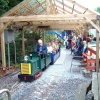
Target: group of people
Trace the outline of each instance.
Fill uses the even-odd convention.
[[[66,38],[66,48],[71,49],[71,55],[72,53],[76,56],[82,56],[82,52],[83,53],[87,52],[87,43],[85,39],[83,40],[81,37],[77,36],[77,37],[74,35],[70,34],[69,37]]]
[[[77,36],[77,37],[74,35],[70,34],[68,38],[67,36],[65,43],[66,43],[66,47],[70,49],[71,49],[71,55],[72,53],[76,56],[82,56],[82,53],[85,53],[87,50],[87,44],[86,40],[84,40],[80,37]],[[59,40],[56,38],[53,39],[55,40],[52,40],[46,44],[45,45],[41,39],[39,39],[37,44],[36,45],[34,49],[34,51],[38,53],[38,55],[43,54],[51,53],[56,54],[60,49],[61,43],[57,41]]]
[[[39,54],[37,55],[50,53],[56,54],[60,49],[60,47],[61,43],[57,41],[59,40],[56,38],[53,39],[55,40],[52,40],[46,44],[45,45],[41,39],[39,39],[37,44],[36,45],[34,49],[34,52],[37,52]]]

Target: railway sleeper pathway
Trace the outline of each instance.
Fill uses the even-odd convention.
[[[88,85],[91,81],[91,78],[87,77],[89,78],[84,77],[80,72],[78,68],[75,68],[78,70],[74,70],[73,68],[73,72],[70,72],[70,68],[71,64],[72,55],[70,55],[70,51],[65,49],[66,48],[62,48],[61,50],[61,54],[60,58],[56,61],[54,65],[49,66],[38,79],[35,80],[30,83],[31,82],[18,82],[18,80],[17,76],[18,74],[12,76],[6,77],[2,79],[0,79],[0,89],[4,88],[8,88],[10,91],[12,100],[75,100],[74,98],[77,98],[77,96],[75,97],[75,93],[76,95],[80,84],[84,83]],[[81,87],[83,86],[82,84]]]

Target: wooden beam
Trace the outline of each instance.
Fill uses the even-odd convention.
[[[64,7],[68,8],[72,10],[73,8],[65,4],[64,3]],[[74,10],[75,12],[79,14],[83,14],[81,12],[75,9]],[[56,1],[61,4],[62,4],[61,1],[57,0]]]
[[[92,21],[90,19],[86,17],[83,17],[96,29],[100,34],[100,28]]]
[[[50,5],[49,3],[50,14],[54,14],[53,13],[54,8],[53,10],[52,0],[49,0]]]
[[[5,69],[6,65],[6,61],[5,52],[5,43],[4,36],[4,32],[2,32],[1,35],[1,52],[2,56],[1,54],[2,58],[2,67],[4,67]],[[2,22],[2,24],[2,29],[4,26]]]
[[[43,8],[43,10],[37,13],[37,15],[41,15],[45,10]]]
[[[75,3],[79,8],[80,6],[80,8],[85,10],[86,8],[83,6],[79,4],[72,0],[66,0],[72,3]],[[92,11],[88,9],[88,12],[93,14],[97,14]]]
[[[96,71],[98,74],[99,70],[99,37],[100,32],[98,33],[97,31],[96,33]],[[98,27],[100,27],[100,21],[98,21],[97,24]]]
[[[57,12],[56,5],[52,3],[53,8],[53,12],[55,13],[52,14],[57,14]]]
[[[46,10],[41,4],[38,0],[36,0],[43,9]]]
[[[20,15],[16,12],[12,13],[15,15],[13,16],[18,16]]]
[[[74,26],[66,26],[68,27],[62,26],[50,26],[50,28],[59,29],[57,28],[61,29],[59,28],[64,29],[79,29]]]
[[[4,30],[5,29],[6,29],[8,25],[13,21],[11,20],[9,21],[5,24],[4,25],[2,29],[0,29],[0,35]]]
[[[75,27],[79,28],[81,26],[79,25],[75,26],[77,25],[73,25],[69,24],[71,25],[65,25],[67,24],[63,25],[57,24],[59,25],[51,25],[51,27]]]
[[[75,3],[75,1],[74,1],[72,10],[72,14],[73,14]]]
[[[79,34],[82,34],[82,32],[80,28],[76,26],[75,28],[79,31]]]
[[[29,14],[32,14],[33,13],[37,15],[37,13],[30,9],[25,5],[22,5],[28,10]]]
[[[63,8],[63,14],[64,12],[64,0],[62,0]]]
[[[46,14],[49,15],[50,13],[50,6],[49,8],[50,5],[49,0],[45,0],[46,2]]]
[[[59,8],[58,11],[62,12],[63,14],[67,14],[64,12],[63,11],[63,10]]]
[[[58,11],[58,15],[63,14],[62,12]]]
[[[59,21],[55,22],[47,21],[43,21],[42,24],[55,24],[53,23],[58,24],[63,24],[61,25],[65,24],[69,24],[78,25],[79,23],[82,24],[81,26],[85,25],[87,22],[83,20],[80,21],[76,20],[77,21],[73,20],[68,20],[64,21]],[[36,23],[38,23],[37,21]]]
[[[85,14],[87,12],[88,8],[86,8],[86,10],[82,13]]]
[[[31,11],[33,11],[44,4],[46,2],[44,1],[40,4],[38,4],[32,8],[31,7]],[[30,13],[28,10],[25,14],[25,15],[29,15]],[[44,8],[43,10],[45,10]]]
[[[57,25],[77,25],[75,26],[79,25],[83,28],[86,26],[82,26],[87,24],[85,18],[84,20],[78,21],[73,20],[67,21],[69,20],[64,21],[66,20],[62,21],[32,21],[30,25],[29,24],[28,22],[15,22],[11,24],[12,26],[16,28],[24,26],[29,26],[27,27],[36,26],[49,26],[54,24]]]
[[[50,27],[49,31],[50,30],[77,30],[75,28],[71,28],[61,27],[55,27],[57,28],[53,27]]]
[[[25,45],[24,36],[25,28],[23,28],[22,33],[22,53],[23,57],[25,53]]]
[[[65,12],[62,13],[68,12],[66,13],[72,14],[72,13],[64,9]],[[59,6],[56,6],[59,8],[63,10],[63,8]]]
[[[43,41],[45,44],[45,31],[44,29],[42,35],[43,33]]]
[[[14,13],[15,12],[24,5],[25,5],[31,0],[25,0],[23,1],[16,6],[12,9],[8,11],[8,12],[3,15],[4,16],[8,16]]]
[[[57,6],[55,2],[55,0],[53,0],[56,7],[56,10],[58,14]]]
[[[80,35],[79,31],[76,29],[75,28],[75,32],[79,35]]]
[[[52,4],[52,0],[49,0],[50,4],[49,8],[50,10],[50,14],[55,14],[55,8],[53,2]]]
[[[0,31],[4,26],[4,22],[3,24],[0,20]]]
[[[47,26],[56,25],[59,26],[57,25],[61,26],[65,25],[66,26],[76,26],[83,27],[78,24],[80,23],[68,22],[64,21],[61,23],[60,24],[57,20],[57,22],[51,22],[45,23],[47,22],[41,22],[43,23],[39,22],[37,23],[33,22],[32,26]],[[30,27],[31,27],[31,26],[30,25]]]
[[[26,16],[18,16],[20,17],[15,16],[1,17],[0,20],[2,22],[7,22],[11,20],[13,20],[13,22],[20,21],[49,21],[47,20],[51,21],[55,20],[56,22],[56,20],[60,21],[65,20],[83,20],[85,17],[91,19],[91,20],[95,20],[97,15],[93,14],[63,14],[61,15],[40,15]]]

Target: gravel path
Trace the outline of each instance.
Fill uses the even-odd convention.
[[[16,71],[4,77],[0,78],[0,90],[6,88],[10,90],[13,88],[14,84],[16,84],[18,81],[17,76],[18,78],[19,71]]]
[[[12,94],[12,100],[74,100],[74,96],[78,85],[84,82],[89,83],[91,79],[89,78],[85,78],[79,71],[79,69],[74,71],[71,74],[69,70],[70,68],[71,60],[72,56],[70,55],[70,51],[65,49],[66,48],[63,48],[61,54],[61,55],[65,55],[61,57],[65,57],[65,59],[63,63],[63,64],[58,63],[57,65],[57,63],[53,65],[52,65],[46,69],[43,73],[41,77],[40,77],[36,80],[30,83],[28,82],[22,82],[17,85],[13,86],[15,87],[10,90],[10,91]]]

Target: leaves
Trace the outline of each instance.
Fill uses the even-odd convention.
[[[98,7],[94,10],[99,13],[100,13],[100,7]]]
[[[24,0],[0,0],[0,16],[1,16],[13,7],[15,6],[22,1]]]

